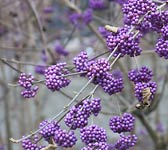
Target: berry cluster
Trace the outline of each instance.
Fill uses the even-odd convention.
[[[66,56],[70,53],[67,51],[66,51],[64,47],[59,43],[55,46],[55,52],[60,55]]]
[[[39,133],[41,134],[46,141],[49,141],[51,138],[52,137],[54,136],[56,130],[57,130],[61,127],[54,121],[50,123],[48,120],[46,120],[42,121],[39,125],[39,128],[42,128],[40,131]],[[41,127],[45,127],[43,128]]]
[[[131,132],[133,130],[134,126],[135,118],[131,115],[133,114],[128,113],[124,113],[122,117],[118,116],[113,116],[110,120],[109,125],[111,130],[115,133],[127,132]]]
[[[157,41],[155,51],[160,57],[165,57],[163,58],[168,59],[168,22],[167,25],[163,26],[162,30],[161,28],[162,37],[160,37]]]
[[[161,57],[165,57],[163,58],[168,59],[168,40],[162,39],[164,38],[159,38],[156,44],[155,52]]]
[[[73,62],[75,66],[77,72],[80,72],[87,71],[87,67],[88,57],[87,53],[84,51],[80,52],[80,54],[78,56],[74,57]],[[86,74],[82,74],[80,75],[84,75]]]
[[[34,97],[37,93],[38,89],[38,86],[33,86],[34,78],[31,74],[28,74],[28,75],[24,73],[21,73],[19,78],[18,83],[20,86],[24,88],[21,92],[21,95],[25,98],[30,98]]]
[[[113,93],[121,92],[123,88],[123,80],[122,76],[120,76],[116,77],[114,73],[109,73],[110,68],[110,64],[106,60],[102,58],[94,61],[88,61],[87,53],[85,52],[81,52],[78,56],[74,58],[74,64],[78,72],[84,71],[87,72],[81,75],[86,76],[91,79],[92,77],[93,79],[93,81],[91,81],[95,84],[98,84],[102,87],[104,91],[110,95],[115,94]]]
[[[103,26],[100,26],[98,29],[98,30],[103,37],[106,38],[108,37],[109,33]]]
[[[43,146],[39,146],[36,144],[39,139],[38,136],[34,135],[36,136],[26,139],[25,138],[22,142],[22,146],[24,149],[25,150],[40,150],[45,147]]]
[[[76,144],[77,139],[73,131],[66,132],[68,131],[65,130],[59,129],[55,131],[54,140],[57,145],[60,146],[67,148],[67,147],[71,147]]]
[[[134,69],[130,71],[129,70],[128,76],[129,80],[133,81],[134,83],[143,82],[147,83],[148,82],[152,79],[153,74],[151,70],[145,66],[141,67],[138,71],[138,69]]]
[[[142,36],[139,32],[135,38],[134,36],[134,32],[130,32],[131,28],[130,26],[125,25],[125,26],[119,29],[118,30],[116,33],[113,33],[109,34],[106,40],[107,45],[109,50],[113,52],[116,47],[118,47],[115,53],[114,52],[114,57],[116,57],[120,54],[122,55],[120,56],[128,55],[132,57],[139,55],[140,55],[141,51],[142,51],[140,47],[139,48],[140,38]]]
[[[106,8],[106,5],[105,0],[89,0],[89,7],[93,9],[102,9]]]
[[[113,70],[112,72],[112,76],[116,79],[123,78],[122,72],[121,71],[116,69],[117,70]]]
[[[119,150],[126,150],[130,148],[131,147],[135,146],[136,142],[137,142],[137,138],[136,135],[127,135],[129,136],[120,135],[120,138],[115,145],[115,148]]]
[[[54,121],[50,123],[46,120],[45,120],[39,124],[40,133],[45,140],[49,142],[51,141],[51,137],[57,145],[63,147],[68,148],[66,147],[71,147],[76,144],[77,139],[73,131],[70,131],[68,132],[65,130],[60,129],[60,126]],[[39,142],[39,139],[37,135],[36,135],[30,138],[24,139],[22,142],[22,147],[26,150],[40,150],[46,146],[40,146],[36,144]]]
[[[87,75],[89,79],[94,78],[93,82],[96,84],[100,83],[102,79],[106,76],[107,73],[110,69],[110,65],[107,60],[106,60],[102,58],[103,59],[99,59],[95,61],[89,61],[87,65]]]
[[[167,40],[168,40],[168,22],[167,25],[163,26],[162,30],[161,28],[162,37]]]
[[[100,84],[102,87],[105,93],[108,93],[110,95],[120,92],[121,92],[124,87],[123,84],[124,86],[123,82],[123,78],[114,78],[113,74],[107,73],[105,77],[106,78],[103,78]]]
[[[124,23],[128,25],[132,25],[139,29],[143,32],[148,31],[150,30],[152,25],[151,24],[149,20],[151,16],[150,15],[151,13],[155,13],[156,11],[156,4],[151,0],[138,0],[140,1],[134,0],[128,0],[127,3],[124,4],[122,9],[124,14]],[[141,20],[143,17],[143,21],[140,22],[140,18]]]
[[[69,127],[74,130],[77,128],[81,128],[85,127],[88,123],[88,119],[90,116],[92,112],[95,116],[97,116],[101,109],[100,98],[93,98],[95,99],[91,99],[91,101],[87,99],[85,100],[80,104],[76,106],[73,106],[70,110],[65,117],[65,124]]]
[[[143,101],[143,95],[142,91],[147,88],[150,88],[151,96],[150,94],[149,100],[152,100],[154,98],[154,94],[155,94],[157,89],[157,85],[156,82],[150,82],[146,83],[142,82],[139,82],[135,84],[135,88],[134,89],[135,93],[135,97],[141,102]]]
[[[105,142],[96,142],[94,143],[90,143],[89,142],[88,147],[85,147],[80,150],[109,150],[109,147],[107,143]]]
[[[135,86],[134,91],[135,97],[141,102],[142,102],[144,97],[143,90],[148,89],[146,88],[150,88],[150,93],[146,93],[146,94],[150,94],[151,92],[151,95],[148,100],[152,100],[157,89],[157,84],[155,82],[151,82],[151,81],[153,74],[151,70],[145,66],[141,67],[138,71],[138,69],[134,69],[130,71],[129,70],[128,77],[129,79],[134,82]]]
[[[49,67],[46,69],[44,74],[46,81],[46,85],[48,88],[49,89],[53,91],[57,90],[61,90],[60,89],[69,85],[71,81],[68,79],[62,76],[67,74],[68,74],[68,73],[67,69],[64,68],[66,64],[67,63],[58,63],[60,64],[53,65]]]
[[[105,130],[106,129],[101,128],[96,125],[92,125],[88,127],[86,127],[81,129],[80,132],[81,133],[80,137],[82,141],[83,142],[87,145],[89,144],[99,142],[97,143],[102,142],[106,142],[107,140],[107,136]]]
[[[168,11],[164,11],[163,9],[163,11],[159,10],[155,12],[150,12],[150,15],[147,15],[146,17],[148,21],[148,25],[150,22],[150,25],[152,30],[157,32],[160,33],[162,28],[166,25],[167,25],[168,21]]]
[[[80,28],[84,27],[84,26],[92,21],[92,10],[90,9],[85,10],[83,13],[81,13],[73,12],[70,16],[69,14],[69,19],[70,21],[75,27]]]
[[[42,74],[43,75],[45,71],[46,67],[44,66],[35,66],[35,72],[39,74]]]
[[[116,32],[111,30],[106,26],[109,31],[107,31],[105,27],[100,27],[99,31],[106,40],[107,46],[110,52],[114,52],[112,56],[117,57],[119,54],[121,58],[126,55],[133,57],[137,56],[141,54],[140,41],[141,37],[146,33],[150,31],[155,31],[161,35],[156,44],[156,53],[161,57],[168,59],[168,11],[162,11],[157,8],[157,4],[150,0],[113,0],[122,5],[122,9],[124,16],[124,26],[118,29]],[[77,140],[73,130],[80,128],[80,139],[87,145],[81,150],[108,150],[109,146],[107,143],[107,136],[105,130],[97,125],[85,126],[88,125],[88,120],[91,115],[97,116],[101,110],[101,102],[100,98],[95,98],[93,99],[87,99],[80,102],[71,108],[65,117],[65,123],[70,129],[70,131],[62,130],[58,124],[54,121],[50,123],[46,120],[40,123],[39,127],[40,129],[40,133],[45,140],[49,142],[52,138],[58,146],[65,147],[71,147],[76,144]],[[86,52],[81,52],[78,56],[74,58],[74,63],[76,71],[82,73],[79,75],[92,79],[92,83],[100,85],[106,94],[112,95],[123,90],[123,77],[120,71],[116,71],[110,72],[110,63],[104,58],[89,60]],[[134,135],[123,135],[122,132],[130,132],[134,129],[135,118],[129,113],[125,113],[121,116],[113,116],[109,122],[110,129],[115,133],[120,133],[120,138],[113,147],[113,149],[126,150],[135,145],[137,141],[137,137]],[[144,98],[148,97],[150,101],[154,97],[157,87],[156,83],[151,81],[153,74],[149,68],[144,66],[139,69],[133,69],[128,74],[128,78],[136,84],[134,89],[135,95],[140,102],[144,102]],[[44,74],[46,81],[46,86],[53,91],[58,90],[69,85],[70,84],[70,80],[64,77],[69,73],[67,69],[65,69],[65,63],[58,63],[60,64],[53,65],[44,70],[45,69],[37,65],[36,72]],[[75,27],[80,28],[91,22],[93,18],[92,16],[92,9],[104,9],[108,6],[105,0],[89,0],[89,6],[91,9],[88,9],[82,13],[72,12],[69,17],[71,22]],[[22,73],[19,79],[19,85],[25,89],[20,93],[27,98],[33,97],[37,94],[38,87],[33,85],[34,78],[31,74],[29,75]],[[39,150],[43,147],[37,145],[38,137],[33,138],[24,139],[22,145],[25,150]],[[59,54],[66,56],[69,55],[62,45],[57,45],[54,50]],[[146,95],[144,97],[144,90],[148,90]],[[44,62],[47,62],[47,57],[44,57]]]
[[[82,102],[83,103],[77,106],[73,106],[70,110],[69,112],[65,117],[65,124],[69,127],[74,130],[77,128],[81,128],[87,125],[88,123],[88,119],[90,116],[91,112],[90,108],[90,104],[89,100],[85,100]]]
[[[92,99],[90,104],[91,112],[95,115],[93,116],[97,116],[101,110],[101,99],[99,98],[95,98],[93,99]]]
[[[112,149],[116,149],[114,148],[121,150],[126,150],[135,145],[137,141],[137,137],[135,135],[131,135],[125,136],[119,133],[125,132],[130,132],[132,131],[134,127],[135,119],[132,114],[128,113],[125,113],[121,116],[123,117],[118,116],[114,116],[110,119],[109,124],[110,128],[114,133],[118,133],[120,134],[120,139],[116,142],[114,146],[112,144]],[[110,149],[110,146],[109,147]]]

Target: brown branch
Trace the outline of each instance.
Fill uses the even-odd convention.
[[[156,141],[158,141],[158,135],[157,134],[150,125],[148,121],[146,120],[145,116],[140,113],[135,113],[135,114],[139,119],[140,121],[144,126],[148,132],[152,139],[155,144],[156,144]]]
[[[54,63],[55,61],[55,60],[54,56],[52,52],[47,46],[47,42],[46,37],[43,31],[43,27],[40,19],[37,11],[34,3],[29,0],[27,0],[28,3],[34,15],[38,25],[40,32],[44,47],[44,50],[48,53]]]
[[[9,67],[16,71],[16,72],[21,73],[22,73],[22,71],[16,68],[11,65],[6,61],[4,59],[0,58],[0,61],[5,64]]]
[[[96,27],[91,23],[90,23],[87,25],[92,32],[94,32],[97,37],[101,42],[105,48],[107,48],[106,43],[105,41],[96,29]]]

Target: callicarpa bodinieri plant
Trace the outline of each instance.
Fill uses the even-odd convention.
[[[168,96],[166,93],[168,77],[168,0],[87,0],[35,1],[31,0],[21,1],[14,0],[14,2],[9,0],[8,4],[6,1],[0,2],[0,7],[5,10],[0,19],[0,49],[2,49],[0,60],[1,64],[0,83],[2,89],[0,100],[2,99],[4,103],[4,126],[0,135],[0,147],[2,144],[2,150],[70,150],[141,150],[145,149],[150,150],[167,150],[168,146],[167,117],[168,112],[166,107],[167,103],[164,99]]]

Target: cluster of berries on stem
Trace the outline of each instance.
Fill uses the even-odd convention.
[[[21,95],[25,98],[31,98],[35,97],[35,94],[36,96],[38,90],[38,86],[33,86],[34,78],[31,74],[21,73],[19,78],[18,83],[20,86],[24,88],[21,92]]]

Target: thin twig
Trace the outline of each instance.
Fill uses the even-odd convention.
[[[34,135],[44,128],[54,120],[56,119],[61,115],[67,111],[68,109],[72,104],[73,103],[75,102],[78,97],[87,87],[92,81],[94,79],[90,79],[81,89],[73,98],[60,112],[49,121],[49,123],[48,123],[42,127],[28,135],[20,139],[16,140],[12,138],[10,140],[15,143],[18,143],[25,139],[26,139],[32,136],[33,135]]]
[[[4,60],[0,58],[0,61],[8,66],[14,70],[19,73],[21,73],[23,72],[18,69],[14,67]]]
[[[25,65],[36,66],[45,67],[49,67],[51,65],[39,65],[34,63],[24,62],[11,59],[13,60],[9,60],[5,58],[0,58],[0,59],[5,61],[6,62],[18,64]]]
[[[47,42],[46,37],[43,31],[43,27],[40,19],[37,11],[35,7],[34,1],[27,0],[27,1],[29,5],[32,10],[32,12],[33,12],[35,17],[37,21],[37,23],[39,27],[40,32],[42,39],[44,47],[44,49],[47,53],[48,51],[48,53],[52,59],[54,63],[54,59],[55,60],[54,56],[50,50],[50,49],[47,48]]]

